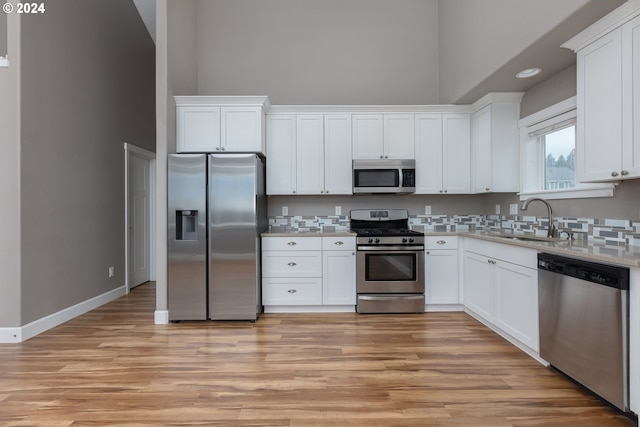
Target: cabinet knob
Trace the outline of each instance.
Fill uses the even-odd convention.
[[[618,176],[618,172],[614,172],[616,171],[612,172],[611,171],[611,175],[612,177],[616,177]]]
[[[439,190],[440,193],[443,193],[443,190]]]
[[[216,147],[216,151],[219,151],[220,149],[220,147]]]
[[[625,170],[622,170],[621,173],[622,176],[625,176],[629,174],[629,172]]]
[[[489,259],[488,262],[490,264],[496,264],[496,261],[494,260]]]
[[[324,190],[320,190],[320,193],[323,194],[324,192]]]
[[[490,191],[490,189],[491,188],[487,187],[486,186],[485,191]]]
[[[446,241],[442,240],[438,240],[436,243],[440,245],[446,244]]]
[[[289,242],[286,244],[290,246],[295,246],[297,243],[293,241]]]
[[[386,155],[383,157],[386,159],[388,159],[388,156]]]
[[[338,246],[345,244],[341,241],[337,241],[333,243],[336,245],[340,245]]]
[[[449,191],[445,189],[444,192],[445,193],[447,193]]]
[[[384,156],[380,155],[380,159],[383,159],[383,157]]]
[[[225,151],[225,147],[221,147],[221,150],[224,151]]]
[[[329,192],[329,190],[327,190],[326,189],[325,194],[328,194]]]
[[[291,192],[295,194],[296,192],[296,190],[294,190]]]
[[[293,267],[297,265],[298,264],[294,262],[290,262],[286,265]]]
[[[295,289],[291,289],[287,291],[288,293],[293,294],[297,292],[297,290]]]
[[[426,254],[429,255],[430,255],[430,251],[426,251]]]

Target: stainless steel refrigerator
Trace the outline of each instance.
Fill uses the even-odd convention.
[[[261,297],[260,234],[267,229],[267,216],[263,160],[255,154],[169,154],[168,165],[168,301],[169,317],[170,321],[191,320],[256,320],[262,310]]]

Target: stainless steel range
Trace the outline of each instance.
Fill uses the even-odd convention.
[[[408,211],[400,209],[378,209],[376,210],[352,210],[350,215],[351,221],[351,230],[357,234],[357,313],[405,313],[424,312],[425,301],[424,292],[424,233],[408,229]]]

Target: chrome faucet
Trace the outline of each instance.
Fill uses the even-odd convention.
[[[526,211],[529,205],[533,201],[539,201],[543,203],[548,208],[549,225],[547,233],[547,237],[551,238],[556,237],[557,231],[555,226],[553,222],[552,209],[548,201],[541,198],[534,198],[536,197],[525,200],[521,207],[521,210]]]

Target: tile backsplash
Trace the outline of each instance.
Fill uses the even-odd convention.
[[[409,225],[413,230],[428,232],[451,232],[496,231],[511,232],[515,234],[528,234],[546,236],[548,224],[548,217],[509,215],[409,215]],[[617,246],[640,246],[640,221],[613,219],[605,219],[558,217],[553,220],[559,232],[571,232],[576,240],[582,241],[586,240],[594,244]],[[350,221],[348,216],[274,216],[269,218],[269,229],[273,232],[345,232],[350,230]]]

